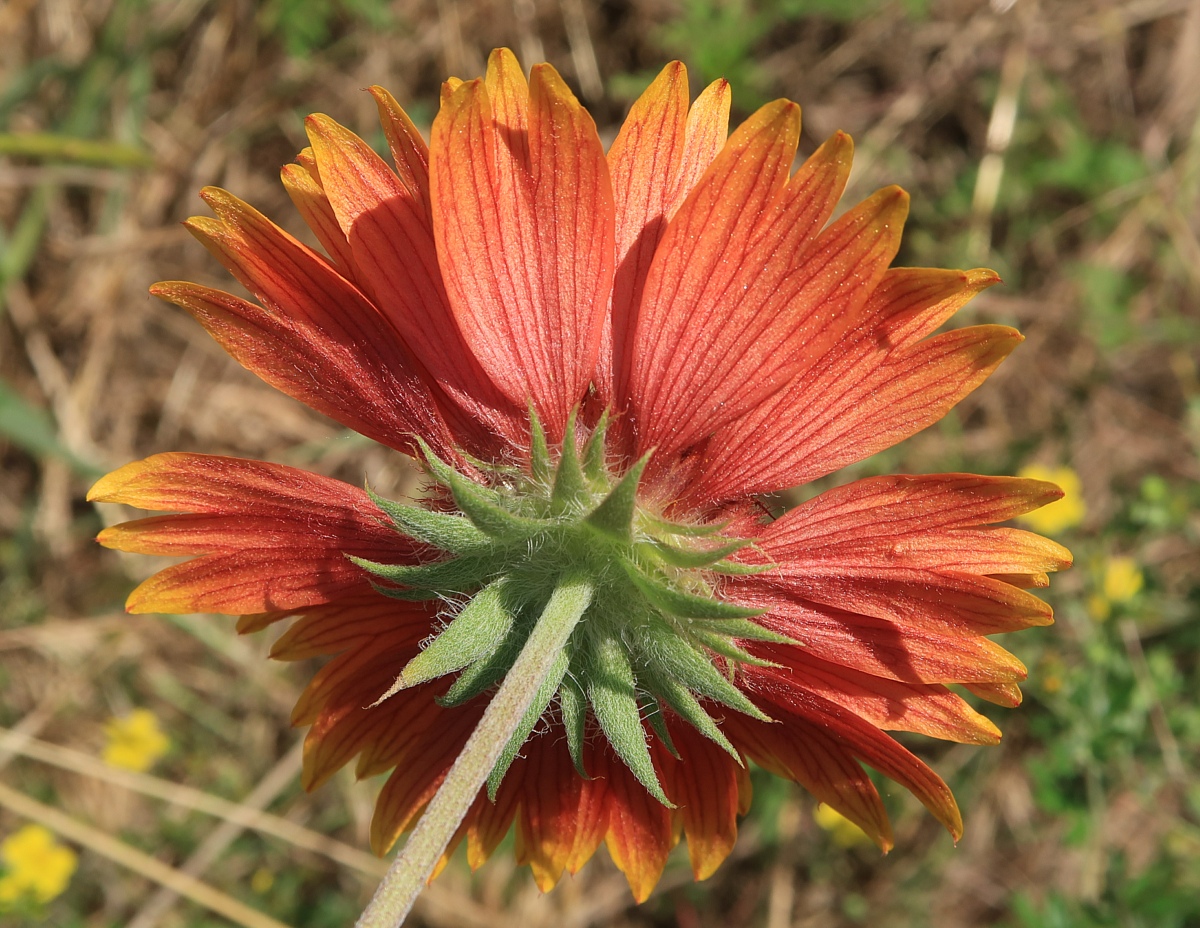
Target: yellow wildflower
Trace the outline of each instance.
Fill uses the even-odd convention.
[[[270,891],[274,884],[275,880],[274,876],[270,870],[264,867],[259,867],[253,874],[250,881],[251,889],[256,893],[261,895]]]
[[[102,757],[110,765],[140,772],[148,769],[167,752],[170,746],[169,739],[160,727],[157,717],[148,709],[136,709],[127,716],[111,719],[104,725],[107,740]]]
[[[1106,560],[1103,582],[1103,594],[1111,603],[1123,603],[1131,601],[1141,590],[1144,584],[1144,574],[1134,559],[1127,557],[1113,557]]]
[[[871,839],[856,825],[832,807],[822,803],[817,806],[814,812],[814,819],[820,828],[828,832],[834,843],[842,847],[848,848],[856,845],[870,843]]]
[[[1114,605],[1126,603],[1134,599],[1144,586],[1144,574],[1137,562],[1129,557],[1119,556],[1106,559],[1103,566],[1099,590],[1088,597],[1087,609],[1094,620],[1103,621],[1111,615]]]
[[[1019,477],[1048,481],[1057,484],[1065,495],[1060,499],[1019,517],[1018,521],[1037,532],[1045,534],[1057,534],[1081,524],[1087,514],[1079,475],[1069,467],[1052,468],[1034,464],[1021,469]]]
[[[24,899],[30,899],[38,903],[47,903],[64,891],[77,867],[77,856],[71,849],[58,843],[54,834],[42,825],[28,824],[7,837],[0,845],[0,864],[6,872],[0,878],[0,907],[8,907]]]

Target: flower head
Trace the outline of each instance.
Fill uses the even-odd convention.
[[[456,835],[478,867],[516,822],[518,857],[546,890],[605,843],[639,900],[649,895],[681,830],[697,877],[708,877],[729,852],[749,801],[748,760],[802,784],[887,850],[892,829],[864,763],[910,789],[957,838],[962,820],[946,784],[886,732],[899,730],[983,745],[1000,736],[950,685],[1005,705],[1019,704],[1023,665],[986,636],[1051,622],[1050,609],[1027,591],[1070,562],[1063,547],[1002,523],[1060,497],[1058,488],[1039,480],[955,474],[872,478],[830,490],[772,521],[756,496],[817,479],[925,428],[981,383],[1021,339],[1011,328],[987,325],[934,334],[968,299],[998,280],[994,272],[893,268],[908,197],[891,187],[831,219],[851,167],[851,140],[836,133],[793,173],[800,109],[788,100],[767,104],[727,137],[729,86],[718,80],[690,104],[684,66],[669,64],[637,102],[606,155],[590,117],[548,64],[526,79],[509,51],[495,52],[483,79],[447,82],[428,146],[388,93],[373,87],[395,167],[326,115],[308,118],[309,147],[282,174],[288,192],[327,253],[320,256],[223,190],[203,191],[216,216],[187,224],[258,302],[188,283],[159,283],[153,291],[187,309],[243,364],[294,397],[422,463],[430,482],[425,499],[398,503],[334,480],[279,465],[192,454],[163,454],[126,466],[98,482],[90,497],[173,513],[106,529],[101,543],[127,551],[194,557],[150,578],[129,596],[131,611],[240,613],[243,632],[295,618],[272,652],[285,661],[335,654],[300,698],[293,721],[309,726],[303,782],[312,789],[357,755],[360,777],[392,771],[378,801],[371,839],[381,853],[416,821],[502,701],[515,715],[472,792]]]
[[[0,908],[9,907],[24,901],[44,904],[59,896],[66,888],[77,867],[77,856],[71,849],[58,843],[53,833],[40,824],[28,824],[6,837],[0,844]]]
[[[139,708],[122,717],[115,717],[106,722],[104,728],[106,742],[102,755],[105,762],[111,765],[140,772],[147,770],[170,749],[170,739],[161,729],[157,717],[149,709]]]

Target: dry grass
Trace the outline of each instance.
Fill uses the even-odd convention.
[[[156,279],[185,279],[229,287],[225,274],[180,227],[202,185],[223,185],[304,237],[277,174],[305,143],[299,115],[323,111],[374,139],[375,105],[360,88],[380,82],[427,123],[443,75],[474,76],[495,44],[556,64],[611,137],[638,76],[680,53],[697,72],[728,43],[736,103],[785,94],[805,105],[804,154],[839,127],[858,142],[851,196],[897,181],[914,195],[904,263],[996,265],[1010,284],[973,302],[961,320],[1013,322],[1029,340],[992,380],[943,425],[856,469],[1010,471],[1030,461],[1071,464],[1081,475],[1090,514],[1076,545],[1087,553],[1133,552],[1153,578],[1146,616],[1111,647],[1157,710],[1159,732],[1142,747],[1081,773],[1086,841],[1073,838],[1080,817],[1049,807],[1029,769],[1050,754],[1031,718],[1058,719],[1054,693],[1033,688],[1034,705],[1006,718],[1002,749],[922,747],[957,787],[969,829],[957,850],[905,796],[891,795],[899,849],[888,857],[832,846],[800,793],[766,781],[732,861],[698,889],[675,858],[655,899],[635,909],[616,869],[600,859],[544,898],[503,853],[475,878],[453,866],[424,898],[418,915],[433,926],[783,926],[1024,924],[1019,905],[1062,898],[1069,912],[1101,912],[1091,924],[1168,924],[1120,920],[1114,882],[1151,872],[1165,847],[1200,863],[1195,765],[1200,726],[1180,708],[1186,697],[1155,694],[1156,643],[1169,642],[1184,680],[1194,680],[1200,527],[1190,512],[1156,531],[1130,518],[1150,475],[1189,500],[1200,466],[1200,0],[932,0],[923,16],[884,2],[854,20],[781,14],[829,3],[746,2],[742,8],[775,13],[756,34],[703,29],[696,11],[737,5],[684,0],[403,0],[360,4],[388,15],[374,26],[335,4],[328,37],[298,56],[259,5],[240,1],[10,0],[0,8],[0,134],[56,133],[116,143],[97,152],[0,154],[0,386],[53,417],[55,449],[32,440],[29,419],[0,438],[0,720],[13,731],[96,755],[101,722],[133,705],[153,707],[176,743],[152,782],[229,798],[244,809],[273,810],[276,830],[245,837],[246,811],[206,818],[165,795],[0,745],[5,794],[18,790],[95,831],[151,853],[157,865],[296,925],[335,926],[356,913],[377,873],[349,851],[333,856],[304,836],[318,832],[363,848],[375,786],[341,778],[312,797],[299,792],[287,712],[312,667],[267,664],[267,640],[235,638],[225,618],[121,618],[118,607],[131,581],[150,572],[147,558],[119,560],[90,541],[99,525],[122,515],[82,502],[90,474],[160,450],[192,449],[295,463],[389,491],[412,479],[394,454],[344,436],[339,427],[244,373],[184,314],[146,295]],[[213,925],[202,909],[156,894],[160,870],[89,852],[69,894],[51,905],[54,925]],[[1097,634],[1079,605],[1091,583],[1087,559],[1056,591],[1064,621],[1028,647],[1031,663],[1094,659]],[[0,812],[0,834],[9,832],[29,808]],[[274,876],[274,888],[248,889],[258,870]],[[1154,755],[1175,739],[1175,765]]]

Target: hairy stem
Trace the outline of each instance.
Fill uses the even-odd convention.
[[[592,583],[584,577],[567,577],[560,581],[517,659],[399,855],[392,864],[355,928],[397,928],[402,924],[502,752],[591,601],[594,589]]]

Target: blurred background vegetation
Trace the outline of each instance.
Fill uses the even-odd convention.
[[[305,143],[300,117],[322,110],[381,144],[367,84],[383,83],[427,126],[444,75],[477,76],[493,45],[556,64],[610,140],[629,102],[667,58],[682,57],[698,87],[722,75],[733,83],[736,118],[780,94],[804,106],[803,156],[838,128],[858,143],[850,200],[897,181],[914,195],[901,263],[995,267],[1007,281],[966,307],[958,321],[1017,324],[1028,340],[989,382],[937,427],[832,479],[893,470],[1052,473],[1071,494],[1040,526],[1074,549],[1077,566],[1049,591],[1060,621],[1005,641],[1032,670],[1023,708],[990,713],[1006,731],[994,750],[907,739],[956,788],[968,831],[957,848],[908,795],[886,788],[899,843],[885,858],[793,786],[755,775],[756,800],[732,859],[708,882],[693,886],[684,857],[674,856],[656,896],[637,908],[605,854],[544,898],[503,852],[475,877],[457,860],[420,902],[418,917],[429,926],[1007,926],[1183,926],[1200,924],[1200,621],[1200,0],[267,0],[6,0],[0,11],[0,881],[2,926],[346,926],[368,898],[383,865],[362,852],[376,785],[341,777],[312,797],[302,794],[290,706],[313,667],[267,663],[268,640],[237,638],[225,617],[125,617],[121,601],[150,559],[119,559],[90,540],[119,514],[87,506],[82,495],[98,473],[158,450],[183,449],[269,458],[392,489],[410,478],[392,455],[353,437],[243,372],[183,314],[145,294],[151,281],[178,277],[228,287],[226,276],[180,227],[203,184],[223,185],[301,234],[277,174]]]

